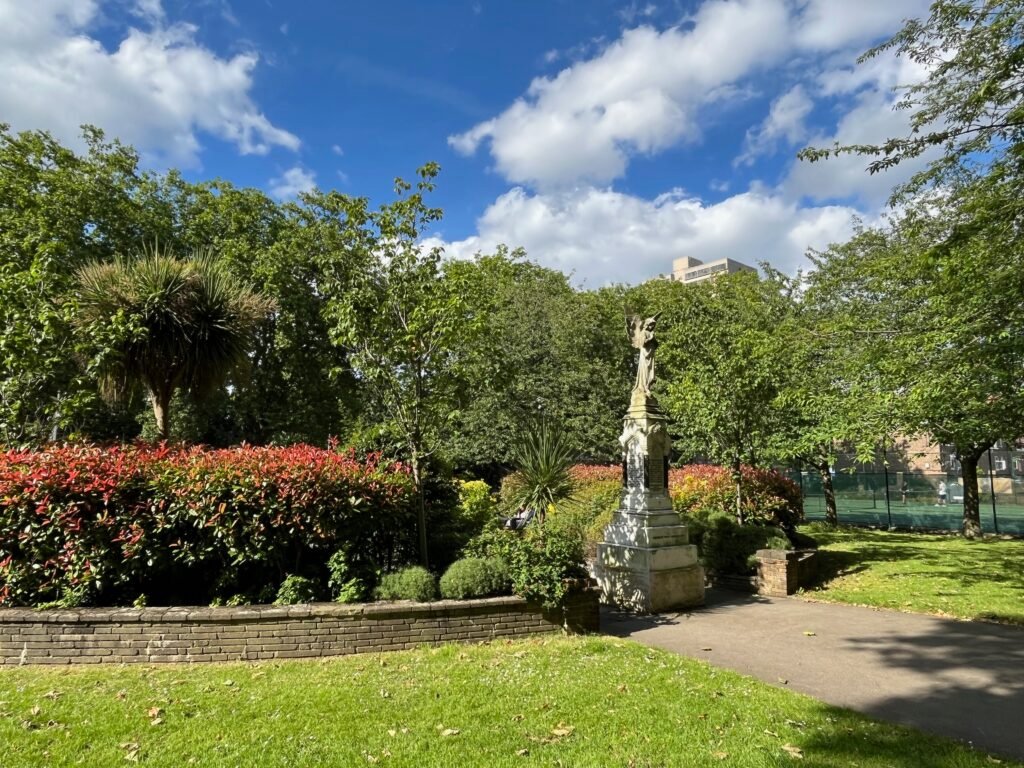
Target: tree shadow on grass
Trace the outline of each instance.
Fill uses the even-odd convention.
[[[908,564],[907,573],[893,573],[890,578],[895,582],[902,579],[913,580],[916,576],[945,579],[955,585],[950,592],[936,591],[935,596],[958,594],[960,590],[997,585],[1004,594],[1007,590],[1021,609],[1016,611],[990,610],[989,606],[981,605],[970,615],[973,619],[1020,624],[1024,623],[1024,545],[1016,551],[1014,545],[999,539],[986,539],[969,542],[950,536],[909,533],[876,532],[863,530],[841,531],[815,533],[823,545],[832,544],[850,549],[819,549],[815,578],[806,586],[809,591],[828,591],[830,583],[837,579],[869,571],[877,564],[903,562]]]
[[[971,744],[963,739],[953,740],[933,728],[921,727],[917,728],[941,737],[937,739],[923,739],[921,735],[907,728],[887,722],[865,723],[863,717],[848,710],[822,705],[819,711],[833,723],[831,729],[809,731],[804,737],[792,739],[804,751],[806,759],[800,764],[807,766],[853,766],[868,763],[891,766],[895,768],[918,768],[925,765],[930,768],[959,767],[966,765],[961,750],[956,747],[954,741],[1000,757],[993,764],[1001,763],[1006,759],[1015,759],[1013,753],[989,746]]]

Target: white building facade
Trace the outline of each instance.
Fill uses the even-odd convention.
[[[756,271],[755,269],[747,265],[729,258],[725,258],[705,263],[693,257],[686,256],[673,260],[672,279],[687,284],[700,282],[722,274],[730,274],[742,271]]]

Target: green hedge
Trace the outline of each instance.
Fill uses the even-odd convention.
[[[480,598],[510,593],[511,582],[507,566],[504,561],[498,558],[480,558],[468,557],[457,561],[451,565],[441,578],[439,583],[441,596],[446,599],[465,599]]]
[[[382,578],[376,592],[378,599],[387,601],[402,600],[409,600],[419,602],[431,602],[437,598],[437,581],[435,576],[421,566],[412,566],[393,573],[387,574]]]

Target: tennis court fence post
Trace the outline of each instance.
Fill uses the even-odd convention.
[[[890,500],[889,479],[887,462],[884,447],[883,449],[883,465],[885,488],[885,498],[888,524],[888,528],[892,530],[892,522]]]
[[[996,506],[996,501],[994,485],[994,468],[991,451],[991,446],[988,450],[989,476],[990,482],[990,494],[992,510],[994,531],[998,536],[999,530]]]

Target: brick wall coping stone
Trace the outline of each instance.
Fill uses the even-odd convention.
[[[151,663],[199,662],[321,657],[357,653],[373,653],[454,642],[478,642],[553,633],[598,631],[598,591],[589,589],[570,595],[561,610],[549,611],[516,596],[460,601],[447,600],[430,603],[401,602],[356,604],[318,603],[289,606],[95,608],[69,609],[0,609],[0,665],[42,664]]]
[[[465,614],[511,606],[527,609],[530,605],[525,599],[515,596],[467,600],[443,600],[426,603],[403,601],[358,604],[314,603],[285,606],[266,605],[228,606],[182,606],[132,608],[126,607],[106,608],[54,609],[14,608],[0,609],[0,624],[41,623],[75,624],[90,623],[132,623],[234,622],[319,617],[334,617],[351,618],[368,615],[376,618]]]

